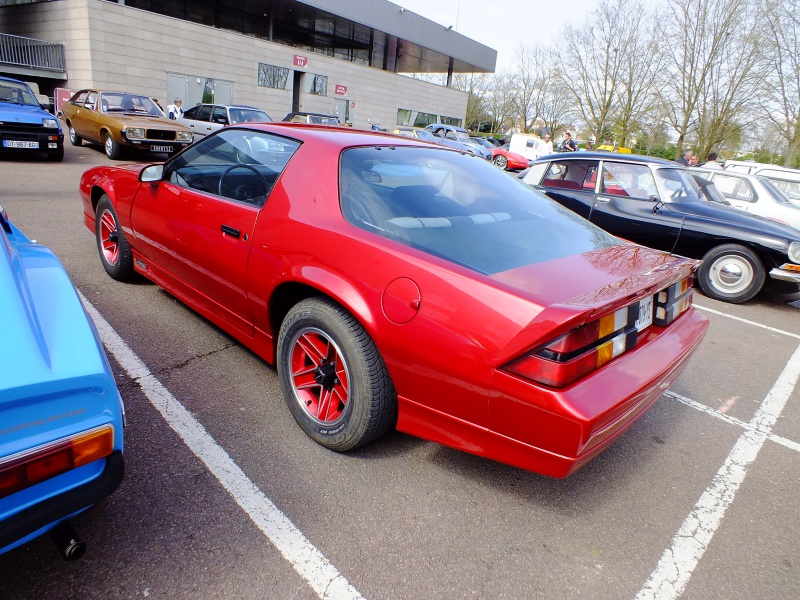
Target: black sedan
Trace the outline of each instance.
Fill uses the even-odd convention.
[[[775,221],[755,216],[740,210],[705,200],[698,184],[688,171],[674,162],[644,156],[583,152],[546,157],[534,162],[522,179],[556,201],[613,234],[639,244],[704,261],[697,274],[698,284],[706,295],[722,301],[741,303],[753,298],[764,286],[769,274],[774,291],[786,296],[793,296],[800,292],[800,231]]]

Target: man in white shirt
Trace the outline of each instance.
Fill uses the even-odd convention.
[[[702,165],[703,167],[713,169],[717,169],[721,170],[724,167],[719,163],[717,161],[717,154],[714,152],[710,152],[707,157],[707,162]]]
[[[182,106],[182,100],[179,98],[175,98],[174,103],[167,106],[167,115],[170,119],[175,120],[182,117],[184,113]]]
[[[544,139],[544,143],[542,149],[541,156],[549,155],[553,153],[553,145],[550,134],[546,134]]]

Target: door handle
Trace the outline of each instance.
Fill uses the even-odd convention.
[[[597,198],[597,202],[600,203],[606,203],[610,202],[610,198],[599,196]]]
[[[240,236],[240,230],[223,224],[221,227],[221,231],[225,234],[230,235],[238,239]]]

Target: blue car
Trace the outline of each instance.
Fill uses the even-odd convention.
[[[0,153],[9,154],[38,154],[45,153],[49,160],[60,162],[64,156],[64,136],[59,122],[54,115],[43,109],[30,87],[24,82],[6,77],[0,75]]]
[[[123,452],[124,407],[98,335],[61,263],[50,250],[29,240],[10,221],[0,205],[0,307],[2,338],[0,345],[0,555],[49,531],[66,559],[80,558],[86,548],[73,531],[69,519],[113,492],[122,481],[124,469]]]

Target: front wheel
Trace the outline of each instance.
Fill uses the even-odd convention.
[[[494,158],[493,163],[500,168],[505,170],[507,167],[508,163],[507,158],[501,155],[499,155]]]
[[[132,253],[126,238],[120,226],[113,206],[107,195],[103,195],[98,203],[95,218],[95,229],[97,245],[103,267],[111,278],[120,281],[130,281],[134,276]]]
[[[281,325],[278,342],[277,366],[280,382],[289,410],[304,432],[321,445],[335,451],[352,450],[377,438],[395,425],[397,410],[396,394],[384,362],[372,339],[357,320],[344,308],[328,298],[316,297],[301,301],[291,309]]]
[[[107,132],[104,136],[104,149],[106,154],[108,158],[112,160],[116,160],[120,158],[121,154],[120,146],[113,138],[111,134]]]
[[[70,141],[73,146],[82,146],[82,138],[77,133],[73,126],[70,123],[69,128],[69,135]]]
[[[746,247],[736,244],[724,244],[711,249],[703,256],[703,263],[698,271],[698,283],[704,293],[711,298],[732,303],[742,303],[753,298],[763,287],[765,280],[765,271],[762,261],[753,251]]]

